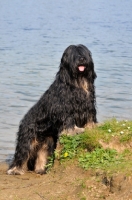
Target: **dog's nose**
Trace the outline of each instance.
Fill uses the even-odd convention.
[[[80,60],[82,62],[86,59],[84,57],[80,57],[79,61]]]

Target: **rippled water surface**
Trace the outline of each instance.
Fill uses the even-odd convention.
[[[98,114],[98,121],[102,121],[109,118],[114,117],[118,119],[132,119],[132,14],[131,10],[132,6],[132,1],[114,0],[108,1],[102,0],[78,1],[69,0],[63,1],[59,0],[55,1],[51,0],[45,1],[41,0],[35,1],[29,0],[23,1],[11,0],[13,1],[5,0],[0,2],[0,90],[0,162],[12,157],[14,151],[16,134],[19,122],[23,116],[27,111],[39,98],[52,82],[57,71],[62,54],[66,47],[71,44],[77,44],[81,43],[87,46],[92,52],[96,72],[98,77],[96,81],[97,108]]]

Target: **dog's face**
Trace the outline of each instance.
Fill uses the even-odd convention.
[[[73,78],[77,78],[79,76],[83,76],[87,78],[91,78],[94,79],[96,78],[96,75],[94,71],[94,66],[92,58],[91,53],[88,49],[88,48],[83,45],[79,44],[81,45],[74,46],[76,45],[70,45],[64,52],[61,60],[61,64],[60,66],[61,68],[65,68],[69,73],[72,77]]]

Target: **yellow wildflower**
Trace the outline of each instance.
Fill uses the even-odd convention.
[[[69,155],[68,154],[66,151],[64,154],[64,158],[65,158]]]

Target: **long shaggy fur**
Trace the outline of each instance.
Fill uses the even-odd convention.
[[[66,132],[68,134],[73,134],[80,133],[84,131],[84,127],[97,122],[96,115],[96,105],[94,81],[96,77],[96,74],[94,70],[94,64],[91,56],[91,52],[83,45],[70,45],[64,52],[62,56],[60,64],[58,73],[57,73],[54,81],[47,91],[43,94],[39,101],[29,110],[20,123],[19,128],[17,135],[17,141],[16,148],[13,160],[7,172],[9,174],[23,174],[26,167],[29,170],[33,170],[37,173],[44,174],[46,169],[46,165],[48,161],[48,157],[52,155],[56,147],[57,141],[59,136],[62,132]],[[80,70],[81,65],[83,69]]]

